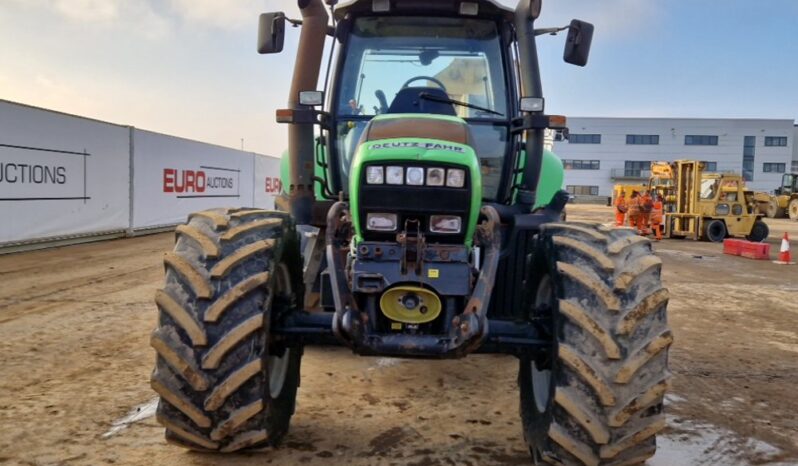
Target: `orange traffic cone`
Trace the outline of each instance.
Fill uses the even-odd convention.
[[[790,249],[790,244],[788,234],[785,232],[782,240],[779,255],[777,261],[774,261],[774,263],[782,265],[791,265],[796,263],[792,261]]]

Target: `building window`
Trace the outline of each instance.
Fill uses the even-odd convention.
[[[718,136],[706,135],[685,135],[685,145],[707,145],[718,146]]]
[[[755,156],[756,136],[744,136],[743,163],[743,177],[745,181],[753,181],[754,175],[753,177],[754,171]]]
[[[768,173],[786,173],[786,163],[763,163],[763,172]]]
[[[578,144],[601,144],[601,134],[575,134],[571,133],[568,139],[569,143]]]
[[[709,172],[717,172],[717,162],[705,161],[703,162],[704,166],[704,171]]]
[[[798,160],[794,160],[793,162],[792,160],[792,165],[791,172],[796,173],[798,173]]]
[[[786,137],[772,137],[766,136],[764,145],[770,147],[775,146],[782,147],[786,147],[788,138]]]
[[[625,161],[624,172],[624,177],[642,177],[642,171],[650,171],[651,163],[650,161]]]
[[[574,195],[590,195],[597,196],[599,192],[599,186],[574,185],[566,185],[566,190],[570,193]]]
[[[563,165],[566,170],[600,170],[600,160],[573,160],[567,159],[563,161]]]
[[[628,145],[632,144],[637,145],[659,145],[659,135],[626,135],[626,144]]]

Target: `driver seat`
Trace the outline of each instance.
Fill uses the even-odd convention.
[[[438,114],[452,116],[458,116],[453,105],[448,103],[424,99],[419,96],[423,93],[427,93],[445,99],[449,98],[445,91],[437,87],[407,87],[402,89],[397,93],[388,110],[388,114],[408,113]]]

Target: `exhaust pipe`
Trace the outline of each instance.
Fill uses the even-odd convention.
[[[522,97],[542,97],[542,88],[536,44],[536,37],[534,29],[534,21],[540,11],[540,0],[520,0],[515,11],[514,21],[516,32],[518,38],[521,93]],[[544,129],[532,129],[526,131],[526,160],[516,202],[525,211],[530,211],[535,204],[538,184],[541,171],[544,148]],[[531,113],[543,115],[543,111]]]
[[[288,107],[293,110],[302,110],[299,100],[300,92],[316,90],[321,67],[325,42],[327,34],[329,17],[321,0],[297,0],[303,21],[300,36],[289,96]],[[297,224],[310,224],[314,199],[315,146],[314,135],[314,125],[310,123],[291,123],[289,127],[289,197],[290,211]]]

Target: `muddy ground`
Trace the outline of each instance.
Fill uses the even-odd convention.
[[[213,465],[223,461],[219,456],[185,452],[164,442],[162,431],[152,418],[153,394],[147,383],[155,355],[148,345],[148,333],[154,328],[156,312],[151,298],[162,279],[161,254],[172,246],[172,234],[159,235],[0,256],[0,464],[137,464]],[[651,465],[707,465],[798,464],[798,268],[721,255],[721,246],[684,240],[665,241],[655,245],[664,262],[664,279],[671,292],[670,321],[677,340],[670,355],[674,389],[668,396],[670,426]],[[474,465],[529,464],[517,412],[516,361],[510,357],[472,356],[460,361],[429,362],[357,357],[342,349],[308,349],[304,357],[297,415],[281,449],[224,457],[224,464]],[[604,207],[571,206],[568,219],[610,220],[611,211]],[[780,220],[770,222],[774,238],[789,229],[798,240],[798,225]]]

